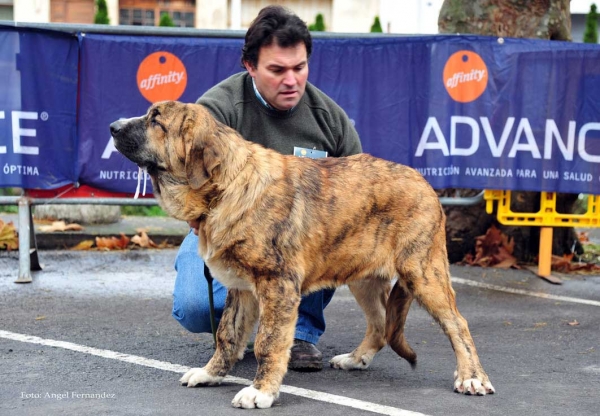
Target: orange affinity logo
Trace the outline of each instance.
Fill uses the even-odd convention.
[[[146,99],[152,103],[167,100],[176,100],[180,98],[186,88],[187,82],[187,72],[185,67],[179,58],[169,52],[159,51],[151,54],[144,59],[139,66],[137,73],[137,83],[139,91]]]
[[[471,102],[477,99],[486,90],[488,79],[488,71],[484,61],[477,53],[471,51],[464,50],[454,53],[448,60],[444,68],[443,75],[444,85],[451,98],[458,102],[465,103]]]

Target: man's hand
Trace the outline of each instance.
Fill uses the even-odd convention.
[[[192,221],[187,221],[188,224],[192,230],[195,235],[198,235],[198,231],[200,223],[200,221],[198,220],[190,220]]]

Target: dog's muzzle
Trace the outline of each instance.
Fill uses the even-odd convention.
[[[124,120],[119,120],[110,124],[110,131],[112,136],[114,137],[118,135],[121,131],[125,124]]]

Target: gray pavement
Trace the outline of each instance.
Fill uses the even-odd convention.
[[[34,273],[34,283],[23,285],[14,284],[18,271],[18,253],[0,252],[0,415],[149,415],[198,414],[227,415],[242,412],[231,407],[230,400],[243,387],[232,381],[218,387],[191,389],[178,386],[179,366],[202,366],[212,355],[212,337],[207,334],[190,334],[170,318],[176,249],[85,252],[52,249],[39,252],[45,270]],[[501,270],[451,266],[459,309],[468,321],[483,364],[498,394],[484,397],[467,397],[451,392],[455,358],[449,342],[426,312],[415,304],[409,312],[406,336],[420,358],[415,370],[385,347],[367,371],[345,372],[326,367],[321,373],[287,373],[283,385],[311,390],[313,397],[325,392],[340,398],[342,404],[315,400],[300,394],[283,393],[273,409],[255,411],[264,414],[292,415],[305,414],[352,415],[375,414],[351,406],[351,399],[372,403],[380,414],[406,414],[392,408],[429,415],[598,415],[598,389],[600,385],[600,276],[563,276],[563,286],[553,286],[524,270]],[[328,328],[318,345],[326,359],[351,350],[361,339],[366,326],[362,314],[346,288],[339,288],[326,312]],[[249,354],[233,369],[232,376],[251,380],[256,370],[255,358]],[[117,352],[157,361],[124,362]],[[179,228],[179,239],[185,234],[187,226],[164,219],[169,224]],[[118,227],[123,231],[137,220],[125,219]],[[163,370],[144,364],[169,363]],[[70,343],[51,347],[49,339]],[[542,293],[554,298],[541,299]]]

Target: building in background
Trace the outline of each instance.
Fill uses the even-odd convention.
[[[580,0],[570,0],[570,7],[572,27],[571,31],[573,42],[583,42],[583,38],[586,27],[586,21],[587,15],[590,11],[591,4],[595,3],[600,9],[600,1]]]
[[[13,4],[13,0],[0,0],[0,20],[14,20]]]
[[[327,31],[351,33],[360,33],[369,32],[376,16],[380,18],[383,31],[388,33],[411,34],[437,34],[437,20],[443,0],[283,0],[276,1],[262,0],[106,0],[111,25],[124,25],[157,26],[162,13],[169,13],[176,26],[209,29],[246,29],[260,9],[269,4],[281,4],[291,9],[309,24],[313,23],[319,13],[323,15]],[[38,22],[93,23],[95,12],[95,0],[0,0],[0,20],[13,20],[23,22]],[[582,42],[586,16],[593,1],[587,0],[571,0],[572,28],[573,41]]]

